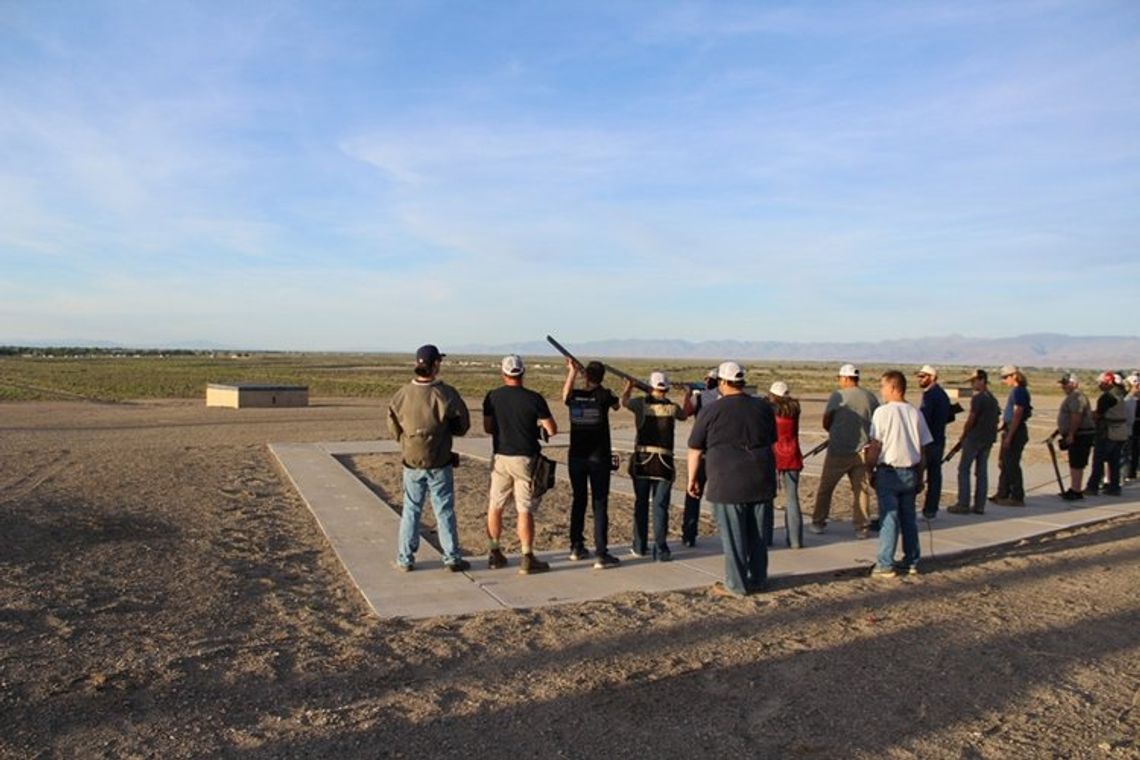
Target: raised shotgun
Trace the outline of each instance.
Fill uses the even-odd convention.
[[[617,377],[630,381],[640,390],[647,393],[651,392],[650,387],[642,381],[622,371],[607,364],[603,364],[606,370]],[[552,336],[547,334],[546,340],[561,354],[572,361],[580,368],[584,366],[575,356]]]

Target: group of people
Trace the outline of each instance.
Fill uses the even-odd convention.
[[[610,437],[610,413],[624,408],[634,414],[635,440],[628,467],[635,495],[631,555],[668,563],[673,557],[667,541],[671,490],[677,473],[674,448],[675,423],[696,416],[688,441],[686,496],[682,519],[682,544],[692,547],[697,541],[701,498],[710,502],[725,552],[725,580],[713,592],[740,597],[763,589],[767,575],[767,548],[773,541],[774,504],[778,486],[785,491],[786,542],[791,549],[804,546],[797,484],[805,461],[799,445],[800,405],[784,382],[774,382],[763,398],[746,393],[744,369],[729,360],[710,372],[699,394],[686,384],[680,403],[669,398],[670,382],[664,372],[652,372],[642,394],[634,396],[635,382],[627,381],[620,397],[604,386],[605,366],[596,361],[583,366],[569,358],[562,396],[571,423],[567,467],[573,495],[569,523],[570,560],[591,559],[584,535],[587,504],[593,513],[594,568],[607,570],[621,564],[609,547],[608,501],[611,476],[619,468]],[[853,525],[858,538],[872,537],[870,489],[877,495],[879,549],[873,577],[918,573],[917,499],[925,491],[921,514],[931,520],[939,511],[947,427],[961,410],[940,386],[936,369],[926,364],[916,374],[923,400],[917,409],[906,401],[907,377],[895,369],[880,376],[880,398],[860,386],[859,368],[847,363],[838,370],[838,387],[828,398],[822,422],[829,437],[809,529],[816,534],[826,532],[834,490],[845,475],[853,491]],[[388,408],[388,425],[404,456],[404,505],[396,564],[402,570],[413,570],[422,508],[430,492],[446,568],[459,572],[471,566],[460,554],[454,509],[452,437],[467,433],[471,420],[459,394],[439,378],[442,353],[429,344],[417,350],[414,379],[397,392]],[[512,505],[518,514],[519,574],[534,574],[550,569],[534,552],[534,514],[541,502],[531,483],[543,436],[555,435],[558,428],[545,398],[524,386],[525,364],[516,354],[501,361],[502,384],[483,399],[483,428],[492,438],[493,454],[487,524],[489,569],[510,564],[500,546],[503,510]],[[1015,366],[1004,366],[998,374],[1010,390],[1003,410],[988,388],[988,372],[978,369],[968,378],[972,391],[968,415],[954,451],[960,450],[957,502],[946,509],[955,513],[983,513],[987,502],[1013,507],[1025,505],[1021,461],[1033,409],[1025,375]],[[1140,394],[1140,376],[1128,378],[1132,391],[1126,395],[1117,375],[1101,375],[1102,395],[1093,409],[1071,374],[1061,378],[1066,397],[1058,421],[1061,448],[1069,450],[1072,484],[1063,497],[1072,500],[1101,490],[1101,470],[1108,470],[1107,494],[1119,493],[1122,462],[1134,479],[1138,453],[1135,403]],[[1000,437],[998,493],[987,497],[988,454]],[[1090,450],[1094,453],[1090,483],[1080,486]],[[901,537],[902,560],[893,560]]]

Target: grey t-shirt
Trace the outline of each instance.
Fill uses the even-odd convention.
[[[880,404],[872,393],[860,387],[836,389],[829,398],[825,410],[825,414],[834,413],[829,431],[828,452],[836,454],[851,454],[858,453],[868,441],[871,418],[874,411]]]
[[[1077,414],[1081,416],[1077,431],[1091,433],[1095,430],[1090,403],[1085,395],[1077,389],[1065,396],[1058,413],[1058,429],[1062,435],[1069,435],[1071,415]]]
[[[965,439],[977,447],[991,445],[996,441],[998,423],[1001,413],[1001,407],[992,393],[987,390],[973,395],[970,405],[970,413],[975,416],[975,422]]]

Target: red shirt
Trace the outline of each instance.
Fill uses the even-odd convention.
[[[803,469],[803,456],[798,442],[799,428],[799,417],[785,417],[776,415],[777,441],[774,446],[774,450],[777,470],[782,471],[787,470],[798,471]]]

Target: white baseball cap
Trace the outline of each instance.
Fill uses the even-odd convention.
[[[1129,384],[1135,386],[1140,385],[1140,373],[1134,373],[1128,376],[1127,381]]]
[[[859,369],[853,364],[848,363],[841,366],[838,372],[839,377],[859,378],[860,376]]]
[[[725,361],[718,366],[717,373],[718,379],[725,380],[731,382],[739,382],[743,381],[745,377],[745,373],[742,367],[737,363],[733,361]]]
[[[928,364],[924,364],[916,373],[916,375],[925,375],[933,377],[937,377],[938,375],[937,369]]]
[[[1003,365],[999,371],[999,377],[1003,379],[1020,371],[1016,365]]]
[[[515,354],[511,354],[504,357],[501,364],[501,368],[503,376],[514,377],[523,376],[525,368],[522,358]]]
[[[658,390],[669,390],[669,381],[667,376],[664,372],[656,371],[650,374],[648,383],[651,388]]]
[[[776,381],[770,387],[769,391],[773,396],[782,397],[789,395],[789,387],[784,381]]]

